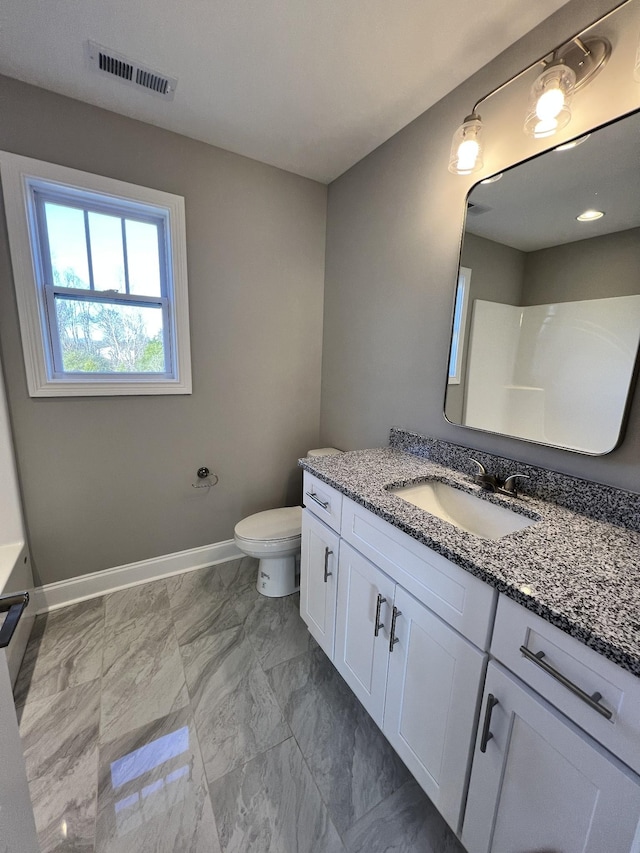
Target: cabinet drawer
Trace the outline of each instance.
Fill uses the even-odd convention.
[[[530,686],[636,772],[640,774],[640,679],[502,594],[499,599],[491,650],[493,655]],[[612,714],[610,720],[605,717],[586,700],[596,694],[601,694],[596,703]],[[543,653],[542,662],[554,670],[550,673],[520,650],[522,646],[532,655]],[[577,695],[572,689],[572,685],[578,688],[584,695]],[[563,684],[554,673],[565,679]]]
[[[305,471],[303,477],[303,500],[304,506],[337,532],[340,532],[341,518],[341,511],[343,498],[342,494],[332,487]]]
[[[498,592],[480,580],[349,499],[343,498],[342,533],[343,538],[450,625],[481,649],[487,650]]]

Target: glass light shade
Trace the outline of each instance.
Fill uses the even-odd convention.
[[[482,168],[483,163],[482,131],[483,127],[480,115],[472,114],[465,118],[464,122],[456,131],[453,136],[448,170],[453,174],[466,175],[475,172]]]
[[[571,118],[570,103],[576,81],[576,76],[574,71],[562,62],[557,62],[548,67],[538,76],[531,89],[529,107],[524,127],[525,132],[535,138],[541,138],[550,136],[568,124]]]
[[[581,222],[589,222],[597,220],[603,217],[606,214],[602,211],[593,209],[588,209],[581,214],[576,217],[577,220]]]

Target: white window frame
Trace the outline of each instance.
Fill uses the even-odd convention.
[[[176,195],[0,151],[0,167],[28,388],[31,397],[184,394],[192,392],[190,353],[184,198]],[[166,248],[164,263],[166,291],[156,302],[161,304],[168,331],[169,351],[168,356],[169,371],[164,374],[138,373],[133,374],[63,373],[55,370],[54,348],[58,344],[51,338],[49,317],[51,294],[47,297],[37,224],[37,213],[34,192],[39,190],[78,199],[88,193],[101,196],[108,207],[119,208],[122,216],[128,209],[132,214],[148,212],[163,222]],[[110,297],[114,304],[127,304],[126,294]],[[128,301],[144,302],[145,298],[136,297]]]
[[[455,301],[449,364],[448,384],[461,384],[462,368],[464,362],[464,353],[466,342],[466,325],[472,269],[460,266]],[[459,313],[457,310],[459,294],[461,303]],[[452,364],[454,351],[456,356],[454,365]]]

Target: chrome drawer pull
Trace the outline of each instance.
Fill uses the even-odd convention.
[[[325,547],[324,570],[324,583],[328,583],[328,579],[333,573],[328,571],[328,564],[329,556],[333,554],[333,551],[330,550],[329,547]]]
[[[544,660],[545,653],[541,651],[534,653],[529,650],[526,646],[522,645],[519,650],[526,658],[537,665],[544,671],[560,683],[589,706],[607,719],[612,719],[613,713],[599,703],[602,697],[600,693],[596,692],[590,695],[572,682]]]
[[[27,606],[29,602],[29,593],[25,591],[21,593],[10,595],[0,596],[0,613],[8,612],[0,630],[0,649],[6,648],[10,643],[24,610]]]
[[[384,627],[384,623],[380,622],[381,605],[386,602],[387,599],[378,594],[376,607],[374,627],[374,637],[377,637],[379,634],[379,630]]]
[[[394,605],[392,613],[392,619],[390,635],[389,648],[389,653],[393,652],[394,647],[397,642],[399,642],[399,638],[395,636],[396,623],[397,617],[402,615],[401,611],[399,611]]]
[[[323,501],[319,498],[315,492],[308,492],[305,494],[325,510],[329,510],[331,504],[327,501]]]
[[[479,748],[481,753],[486,753],[487,743],[494,737],[490,730],[492,714],[493,708],[500,703],[497,698],[492,694],[488,694],[481,740]]]

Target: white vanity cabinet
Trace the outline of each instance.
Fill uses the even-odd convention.
[[[640,765],[640,685],[636,677],[510,599],[500,595],[491,647],[493,662],[489,665],[464,822],[462,840],[470,853],[512,853],[516,851],[556,851],[560,853],[638,853],[640,849],[640,777],[635,773]]]
[[[396,585],[388,576],[346,543],[342,541],[339,561],[335,656],[334,663],[336,667],[378,726],[382,728],[389,660],[389,641]]]
[[[340,548],[336,635],[334,664],[428,795],[454,829],[458,827],[483,673],[486,656],[378,568],[343,541]]]
[[[488,668],[461,840],[469,853],[635,853],[640,849],[640,786],[634,774],[499,664],[492,661]]]
[[[314,499],[320,495],[323,504],[335,505],[339,493],[305,475],[301,577],[301,614],[311,632],[454,831],[459,829],[487,654],[488,640],[498,594],[485,584],[344,496],[339,534],[318,519],[327,510]],[[333,561],[339,552],[336,573]]]
[[[383,731],[416,779],[455,832],[459,827],[482,682],[487,657],[401,587],[397,587],[392,641],[396,641],[390,654]]]
[[[342,494],[307,472],[303,474],[304,509],[302,515],[300,599],[300,613],[310,632],[329,658],[333,661],[334,651],[339,549],[342,501]]]
[[[340,540],[338,534],[322,522],[308,509],[303,510],[301,552],[300,603],[300,612],[312,635],[330,659],[333,660],[334,650],[337,586],[337,569]]]

